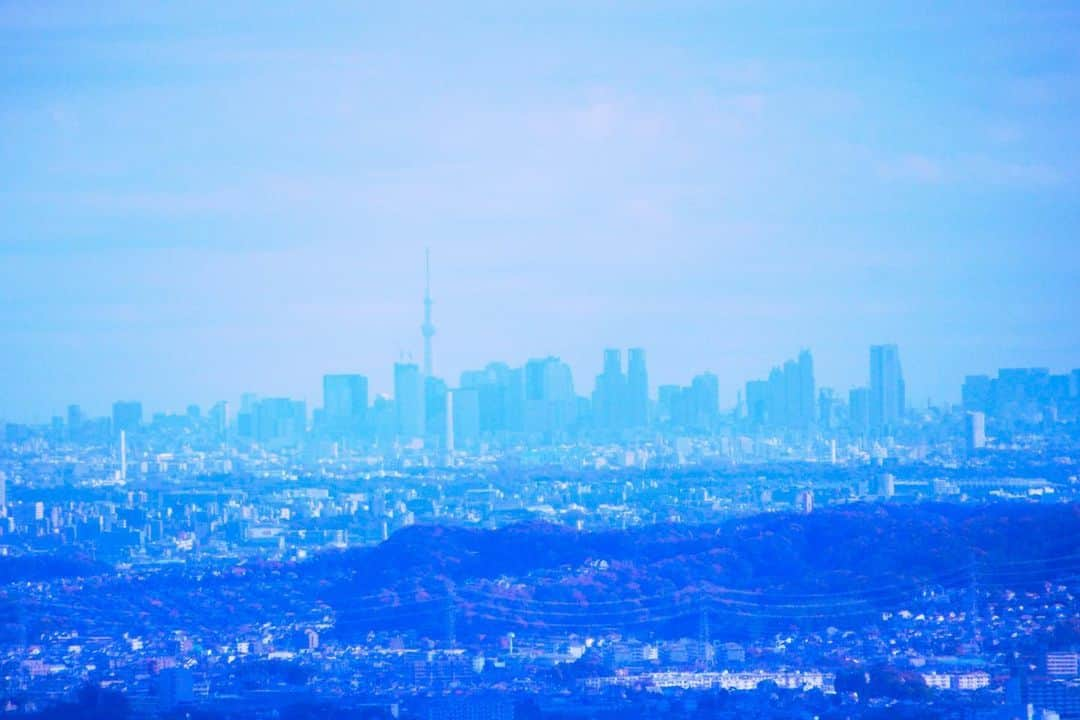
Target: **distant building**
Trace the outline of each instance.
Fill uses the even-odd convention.
[[[807,350],[802,350],[796,359],[790,359],[770,371],[767,380],[748,382],[746,388],[747,416],[753,425],[766,425],[773,428],[788,428],[805,430],[816,424],[816,396],[812,354]]]
[[[628,354],[626,417],[628,426],[632,428],[639,428],[648,425],[649,390],[645,351],[640,348],[630,348]]]
[[[274,446],[296,445],[302,441],[307,428],[307,417],[306,402],[285,398],[267,398],[256,401],[250,416],[249,436],[255,439],[259,444]]]
[[[367,421],[368,395],[368,382],[365,376],[357,374],[330,374],[323,377],[323,421],[326,431],[337,437],[356,437],[364,432]]]
[[[448,405],[451,421],[449,425],[452,444],[447,444],[451,449],[464,450],[473,449],[478,442],[481,432],[480,391],[477,387],[455,389],[450,392]]]
[[[905,397],[906,391],[901,366],[898,347],[894,344],[870,346],[870,394],[869,413],[870,427],[877,432],[888,432],[896,428],[903,416],[906,402]]]
[[[396,363],[394,367],[394,398],[396,434],[399,438],[411,439],[423,437],[425,430],[425,410],[424,406],[425,388],[419,366],[412,363]]]
[[[121,431],[125,431],[130,433],[137,431],[142,422],[142,417],[143,411],[141,402],[135,401],[118,401],[113,404],[112,411],[112,431],[114,436],[118,436]]]
[[[1047,674],[1056,677],[1074,678],[1080,675],[1080,655],[1076,652],[1050,652],[1046,654],[1045,662]]]
[[[449,390],[445,381],[437,377],[425,376],[423,380],[424,386],[424,433],[433,442],[435,447],[444,447],[448,437],[449,407]]]
[[[593,422],[597,428],[604,430],[618,430],[626,426],[627,380],[622,369],[621,351],[617,349],[605,349],[604,354],[603,372],[597,376],[592,399]]]
[[[965,416],[965,442],[967,451],[969,454],[986,447],[986,433],[985,429],[986,421],[986,417],[984,413],[980,411],[968,411]]]
[[[849,429],[855,435],[866,435],[870,428],[870,390],[864,387],[852,389],[849,393]]]
[[[561,436],[576,423],[578,404],[574,390],[571,370],[569,366],[556,357],[529,360],[525,367],[525,430],[530,433],[539,434],[551,439]]]

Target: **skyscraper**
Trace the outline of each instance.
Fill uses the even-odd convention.
[[[279,446],[296,445],[302,441],[307,428],[307,417],[306,402],[284,398],[266,398],[255,402],[252,418],[254,439],[262,445]]]
[[[689,415],[693,426],[700,428],[712,428],[719,414],[719,384],[717,376],[706,371],[692,378],[689,390]]]
[[[526,432],[542,434],[551,439],[561,435],[577,420],[577,398],[574,392],[571,368],[555,356],[529,360],[525,367],[524,419]]]
[[[449,419],[448,398],[448,388],[446,382],[439,378],[428,376],[423,378],[424,384],[424,431],[426,435],[434,440],[438,446],[444,446],[448,438],[448,423]]]
[[[871,428],[878,431],[887,431],[896,427],[902,418],[905,407],[905,389],[898,348],[895,344],[870,346],[870,391],[869,418]]]
[[[476,387],[452,389],[449,396],[448,409],[452,420],[449,426],[448,449],[470,449],[474,447],[480,435],[480,390]]]
[[[368,382],[366,377],[356,374],[330,374],[323,377],[323,420],[328,431],[336,436],[358,436],[365,428],[368,402]]]
[[[113,404],[112,413],[112,430],[114,435],[117,435],[122,431],[132,432],[137,430],[142,420],[142,406],[140,402],[136,401],[118,401]]]
[[[868,432],[870,425],[870,392],[867,387],[852,388],[849,393],[849,428],[854,435],[864,435]]]
[[[616,430],[624,427],[624,411],[626,395],[626,377],[623,373],[621,353],[619,349],[605,349],[603,372],[597,376],[593,397],[593,410],[594,422],[597,427],[604,430]]]
[[[984,413],[980,411],[968,411],[965,416],[965,443],[967,451],[969,454],[986,447],[986,435],[985,431],[986,417]]]
[[[631,348],[628,352],[628,362],[626,404],[626,414],[627,424],[631,427],[645,427],[648,423],[648,416],[649,390],[645,351],[640,348]]]
[[[772,369],[767,380],[747,384],[747,398],[748,416],[753,424],[766,424],[774,428],[788,428],[807,429],[815,423],[815,386],[812,356],[808,350],[802,350],[796,359],[787,360],[783,365]]]
[[[433,375],[432,337],[437,333],[430,314],[433,301],[430,294],[430,251],[425,249],[425,278],[424,311],[424,321],[421,328],[424,341],[424,348],[423,369],[425,378]]]
[[[398,437],[410,439],[424,436],[425,427],[424,392],[424,383],[418,366],[413,363],[394,363],[394,391],[395,429]]]
[[[769,405],[769,382],[762,380],[755,380],[746,382],[745,399],[747,419],[754,426],[764,425],[768,417]]]

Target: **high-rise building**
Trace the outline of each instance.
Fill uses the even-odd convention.
[[[994,381],[987,375],[967,375],[964,381],[961,392],[963,408],[970,411],[991,412],[993,397],[993,387]]]
[[[252,411],[246,415],[250,416],[249,436],[261,444],[272,446],[285,446],[296,445],[302,441],[307,428],[307,417],[306,402],[285,398],[266,398],[255,401]]]
[[[76,404],[68,405],[67,412],[67,422],[69,435],[73,436],[77,434],[81,428],[85,419],[80,406]]]
[[[323,422],[327,431],[336,437],[357,437],[365,431],[368,402],[368,382],[365,376],[357,374],[330,374],[323,377]]]
[[[226,439],[228,416],[228,403],[225,401],[219,401],[212,406],[208,414],[209,426],[215,437],[222,440]]]
[[[112,431],[115,437],[122,431],[133,432],[138,429],[142,421],[142,406],[140,402],[136,401],[118,401],[113,404],[112,413]]]
[[[394,367],[394,399],[396,436],[409,439],[423,437],[425,429],[424,385],[419,366],[413,363],[396,363]]]
[[[450,393],[448,405],[450,409],[452,421],[450,425],[451,430],[448,447],[458,450],[468,450],[474,448],[480,437],[480,389],[476,387],[454,389]]]
[[[803,350],[796,359],[790,359],[781,366],[772,368],[766,381],[753,381],[747,384],[747,416],[751,423],[757,425],[766,425],[776,428],[787,428],[806,429],[814,425],[816,418],[815,386],[812,356],[808,350]]]
[[[700,428],[711,428],[715,423],[719,414],[719,385],[717,376],[706,371],[694,377],[691,382],[690,391],[689,414],[693,425]]]
[[[985,447],[986,445],[986,434],[985,429],[986,417],[984,413],[980,411],[968,411],[965,416],[965,444],[968,453],[973,453]]]
[[[761,426],[766,423],[769,412],[769,382],[762,380],[755,380],[746,382],[745,399],[747,420],[754,426]]]
[[[524,375],[524,411],[525,431],[543,435],[549,439],[560,437],[576,422],[578,403],[574,392],[571,368],[555,356],[530,360],[526,363]]]
[[[856,435],[865,435],[870,430],[870,389],[863,387],[850,389],[849,396],[848,412],[849,418],[849,430]]]
[[[644,427],[648,424],[649,390],[645,351],[640,348],[631,348],[628,352],[627,385],[626,400],[626,418],[628,426],[634,428]]]
[[[877,431],[888,431],[893,429],[901,422],[905,408],[905,389],[898,348],[895,344],[870,346],[870,427]]]
[[[625,426],[625,410],[627,391],[626,377],[623,373],[621,353],[618,349],[605,349],[603,372],[597,376],[593,397],[592,411],[594,424],[599,428],[605,430],[618,430]]]
[[[448,429],[449,414],[448,403],[448,388],[446,382],[439,378],[427,376],[424,379],[424,429],[427,436],[434,440],[438,446],[444,446],[449,436]]]

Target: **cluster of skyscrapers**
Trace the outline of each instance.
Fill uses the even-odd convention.
[[[463,372],[454,386],[434,374],[432,302],[427,265],[422,329],[423,364],[402,361],[393,365],[393,395],[371,395],[367,378],[359,374],[333,374],[323,377],[322,405],[311,414],[303,401],[243,394],[234,419],[226,402],[216,403],[204,418],[197,406],[189,406],[185,415],[155,415],[154,427],[181,430],[194,421],[223,439],[273,446],[296,445],[311,438],[363,446],[411,446],[442,450],[470,450],[485,444],[553,444],[582,440],[604,442],[644,437],[643,432],[710,433],[726,428],[740,433],[803,436],[816,432],[860,438],[892,436],[903,426],[907,410],[906,389],[897,345],[871,345],[869,352],[868,385],[851,389],[845,401],[831,389],[816,387],[813,357],[808,349],[770,370],[766,378],[748,381],[734,411],[720,411],[718,377],[708,372],[695,376],[687,386],[661,385],[651,397],[645,350],[638,348],[621,349],[605,349],[591,397],[576,391],[571,368],[558,357],[533,358],[519,368],[495,361],[480,369]],[[1046,408],[1074,408],[1080,393],[1080,369],[1069,375],[1053,375],[1046,368],[1002,369],[996,378],[977,374],[966,379],[962,392],[969,451],[986,445],[986,417],[1022,420],[1040,416]],[[142,407],[138,401],[115,402],[111,419],[86,419],[77,405],[69,407],[66,428],[61,417],[52,423],[74,441],[113,443],[122,431],[129,436],[144,424]],[[19,436],[21,426],[9,426],[7,434]]]

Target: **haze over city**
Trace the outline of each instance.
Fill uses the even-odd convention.
[[[1050,2],[488,2],[194,2],[0,0],[0,716],[28,720],[1080,720],[1080,5]]]
[[[654,384],[682,383],[705,369],[718,374],[723,404],[733,406],[742,384],[804,346],[814,350],[820,383],[842,389],[866,383],[866,346],[894,341],[903,348],[912,404],[955,400],[963,375],[1012,366],[1074,367],[1078,353],[1078,189],[1080,63],[1074,11],[1060,4],[959,3],[954,5],[797,7],[750,4],[566,4],[524,9],[488,2],[464,10],[446,4],[356,8],[333,4],[305,13],[239,3],[168,6],[0,3],[0,152],[5,164],[0,226],[0,417],[41,422],[75,401],[101,414],[118,398],[140,397],[150,409],[170,411],[251,391],[317,400],[324,372],[364,372],[376,393],[392,390],[391,364],[406,355],[418,359],[424,247],[432,248],[438,372],[448,378],[494,359],[519,364],[552,353],[569,362],[586,392],[604,346],[645,347]]]

